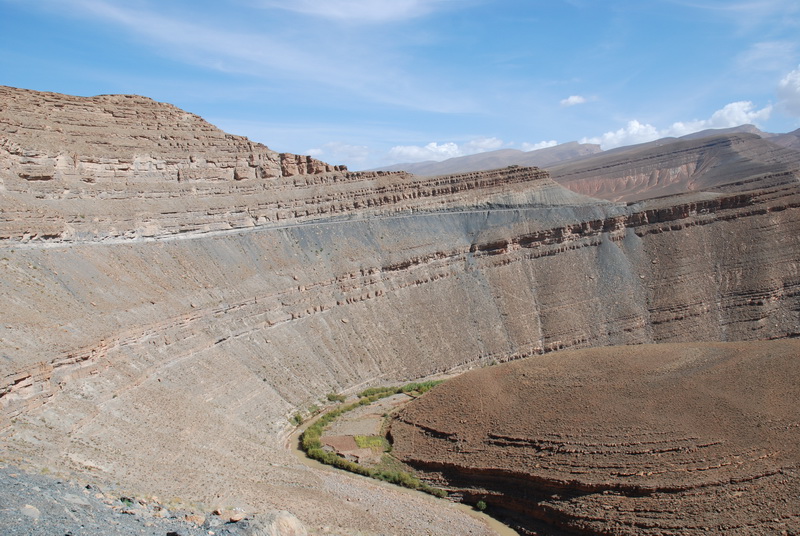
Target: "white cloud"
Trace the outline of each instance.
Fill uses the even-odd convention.
[[[558,145],[557,141],[553,140],[543,141],[533,144],[525,142],[521,143],[521,149],[526,152],[531,151],[552,147]]]
[[[728,128],[746,124],[759,124],[768,119],[772,110],[772,106],[767,106],[759,110],[749,101],[740,101],[728,104],[721,109],[714,112],[709,119],[673,123],[670,127],[659,129],[651,124],[641,123],[636,120],[629,121],[626,126],[615,131],[607,132],[599,136],[581,139],[581,143],[591,143],[600,144],[604,150],[616,147],[652,141],[660,138],[674,136],[678,137],[707,129]]]
[[[585,103],[588,100],[584,97],[579,95],[572,95],[560,101],[561,106],[567,107]]]
[[[777,89],[777,93],[779,101],[779,106],[792,116],[800,117],[800,65],[798,68],[788,73],[780,82]]]
[[[503,146],[503,141],[494,137],[489,138],[481,138],[469,141],[460,148],[464,154],[474,154],[499,149]]]
[[[685,122],[677,122],[662,132],[662,136],[680,136],[707,129],[716,128],[727,128],[747,124],[758,124],[768,120],[773,107],[767,106],[757,111],[751,101],[738,101],[727,105],[721,109],[713,113],[710,119]]]
[[[581,139],[581,143],[586,143],[599,144],[603,150],[616,147],[651,141],[659,138],[658,130],[653,126],[649,124],[643,124],[636,120],[630,120],[626,126],[615,131],[607,132],[598,137],[586,138]]]
[[[458,145],[451,142],[440,144],[432,142],[423,147],[419,146],[396,146],[391,148],[389,152],[389,156],[396,161],[412,162],[432,160],[439,161],[463,155]]]
[[[442,161],[451,158],[470,155],[498,149],[505,145],[502,140],[495,138],[479,138],[460,145],[452,142],[441,143],[431,142],[424,146],[397,146],[390,148],[389,157],[396,162]]]
[[[444,0],[293,0],[292,2],[268,0],[263,0],[259,4],[263,7],[284,9],[307,15],[349,22],[368,22],[381,23],[412,19],[427,15],[434,11]]]

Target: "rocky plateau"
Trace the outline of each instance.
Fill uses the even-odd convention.
[[[370,481],[307,467],[286,447],[291,417],[335,392],[351,393],[366,386],[398,382],[568,349],[615,345],[780,339],[800,334],[800,189],[791,163],[797,152],[785,147],[757,157],[760,172],[718,173],[677,195],[629,202],[592,198],[559,185],[542,168],[520,167],[428,177],[401,172],[353,172],[303,156],[277,153],[262,145],[224,132],[179,108],[138,96],[77,97],[2,87],[0,93],[0,455],[6,463],[112,484],[130,492],[180,498],[214,507],[230,505],[250,511],[289,510],[315,534],[490,534],[489,528],[443,501],[402,493]],[[692,163],[653,157],[645,174],[660,176]],[[735,147],[740,136],[691,142]],[[588,171],[574,172],[572,181],[592,183]]]

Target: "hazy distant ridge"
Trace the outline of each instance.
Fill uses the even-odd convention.
[[[574,141],[555,146],[526,152],[514,149],[503,149],[448,159],[440,162],[432,161],[399,164],[378,168],[378,170],[397,171],[405,171],[419,175],[437,175],[496,169],[512,165],[546,167],[557,163],[598,153],[602,151],[599,145],[593,144],[582,144]]]

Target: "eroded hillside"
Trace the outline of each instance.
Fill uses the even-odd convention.
[[[800,323],[799,192],[792,182],[752,191],[702,193],[627,206],[584,197],[556,185],[543,170],[523,167],[433,178],[397,173],[353,173],[302,157],[275,154],[266,147],[223,133],[189,113],[139,97],[80,98],[3,88],[0,100],[0,427],[7,457],[60,471],[73,471],[151,493],[208,502],[238,500],[256,508],[288,508],[309,525],[379,532],[389,518],[396,533],[408,532],[420,512],[445,515],[422,499],[405,497],[401,508],[380,501],[382,489],[366,482],[351,490],[303,466],[284,448],[289,416],[323,399],[326,394],[572,347],[694,340],[743,340],[796,336]],[[448,534],[447,520],[434,530]]]
[[[800,476],[798,470],[800,371],[797,362],[800,340],[736,343],[689,343],[586,349],[520,361],[464,374],[409,405],[392,422],[395,456],[430,473],[438,484],[463,492],[473,504],[480,499],[515,518],[524,534],[648,535],[665,534],[794,534],[800,527]]]
[[[702,191],[734,192],[796,184],[800,178],[800,152],[792,148],[790,140],[796,138],[790,134],[765,140],[756,134],[739,132],[698,138],[690,137],[674,140],[665,140],[607,151],[582,160],[557,164],[549,169],[555,181],[574,191],[609,200],[631,202],[655,197]]]

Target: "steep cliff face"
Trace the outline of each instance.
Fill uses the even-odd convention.
[[[559,187],[541,169],[525,168],[426,178],[397,173],[353,173],[342,170],[282,177],[280,158],[263,151],[271,176],[223,177],[215,181],[178,180],[179,164],[163,175],[138,178],[134,168],[123,179],[97,178],[93,184],[73,176],[31,181],[39,161],[59,155],[39,148],[30,162],[9,150],[0,158],[4,191],[0,192],[0,424],[5,453],[38,465],[78,471],[163,495],[188,495],[207,502],[236,492],[253,504],[290,509],[307,522],[325,524],[327,515],[313,505],[342,495],[327,489],[283,448],[289,415],[319,401],[325,394],[572,347],[667,341],[779,338],[798,334],[800,302],[798,189],[791,185],[748,192],[699,194],[626,206],[593,200]],[[183,113],[164,105],[165,115],[153,112],[153,139],[173,127],[199,148],[249,141],[177,128]],[[349,504],[334,515],[341,526],[373,522],[364,505]],[[7,129],[3,147],[21,147],[31,139]],[[25,92],[24,97],[58,109],[59,98]],[[80,102],[96,114],[108,98]],[[57,150],[90,154],[76,143]],[[126,113],[152,109],[147,99]],[[197,162],[211,157],[198,149]]]
[[[167,181],[214,181],[253,178],[267,179],[289,175],[309,174],[332,171],[334,167],[306,156],[277,153],[260,144],[223,132],[199,117],[168,104],[133,95],[106,95],[88,98],[30,91],[0,86],[0,143],[3,183],[8,191],[23,189],[26,182],[52,182],[52,190],[78,188],[85,184],[113,184],[118,188],[121,184],[156,183]]]

